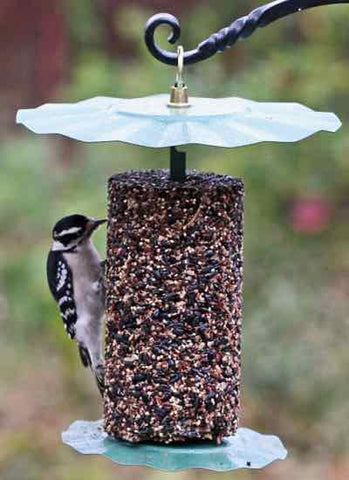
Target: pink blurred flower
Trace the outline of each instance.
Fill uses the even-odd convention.
[[[332,208],[330,203],[321,197],[303,197],[295,200],[291,208],[290,216],[290,220],[292,227],[295,232],[310,235],[320,233],[328,227],[331,218]]]

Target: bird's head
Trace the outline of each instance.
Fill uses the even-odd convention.
[[[87,241],[98,227],[107,221],[106,219],[98,220],[84,216],[84,215],[76,214],[64,217],[57,222],[53,228],[52,235],[54,242],[52,250],[68,251],[82,244]]]

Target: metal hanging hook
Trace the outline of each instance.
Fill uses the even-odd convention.
[[[178,87],[183,87],[184,85],[183,75],[184,63],[184,50],[183,46],[179,45],[177,49],[177,53],[178,59],[177,66],[176,83]]]
[[[335,4],[342,4],[349,3],[349,0],[277,0],[253,10],[250,14],[236,20],[229,26],[212,35],[207,39],[200,43],[197,48],[183,53],[183,65],[193,64],[205,60],[235,44],[237,40],[250,37],[258,27],[264,27],[279,19],[291,14],[314,7]],[[166,51],[160,48],[155,41],[155,32],[158,27],[162,25],[166,25],[170,26],[172,31],[168,39],[169,43],[174,44],[180,37],[181,30],[178,19],[172,15],[167,13],[160,13],[151,17],[147,22],[145,26],[145,42],[151,54],[159,61],[166,64],[176,66],[177,64],[177,57],[176,53]]]
[[[188,95],[188,91],[187,87],[184,82],[183,74],[184,66],[184,51],[183,46],[178,46],[177,51],[177,66],[176,81],[174,85],[172,86],[170,100],[167,106],[174,108],[186,108],[190,106]]]

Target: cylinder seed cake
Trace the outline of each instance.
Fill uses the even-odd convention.
[[[132,442],[152,441],[166,443],[200,440],[213,440],[220,444],[222,437],[236,433],[239,416],[241,363],[241,313],[243,217],[243,184],[240,179],[219,175],[190,171],[183,183],[170,180],[168,170],[132,172],[114,175],[108,182],[108,210],[109,220],[107,246],[106,292],[107,303],[106,360],[104,410],[104,429],[110,436]]]

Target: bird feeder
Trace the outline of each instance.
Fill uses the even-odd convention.
[[[264,103],[238,98],[209,99],[191,96],[183,76],[183,67],[204,60],[232,45],[239,39],[249,37],[255,30],[289,14],[315,6],[347,2],[335,0],[280,0],[258,8],[202,42],[196,50],[185,52],[181,46],[173,53],[160,49],[154,39],[156,29],[163,24],[172,27],[169,43],[175,43],[181,34],[178,20],[170,14],[158,14],[149,19],[145,28],[145,41],[150,52],[158,61],[177,67],[176,80],[169,94],[129,99],[98,97],[72,104],[47,104],[37,108],[18,111],[17,122],[40,134],[60,134],[86,142],[117,141],[155,148],[170,147],[170,170],[119,173],[110,178],[108,184],[108,227],[106,285],[106,363],[104,405],[104,420],[100,422],[75,422],[63,435],[63,441],[83,454],[103,454],[117,463],[128,465],[145,465],[168,471],[199,468],[223,471],[244,468],[262,468],[275,460],[286,458],[287,453],[278,437],[263,435],[239,426],[241,364],[243,207],[244,189],[242,180],[223,175],[186,170],[186,154],[176,148],[190,143],[231,148],[263,142],[296,142],[319,131],[335,132],[342,125],[333,113],[316,112],[297,103]]]

